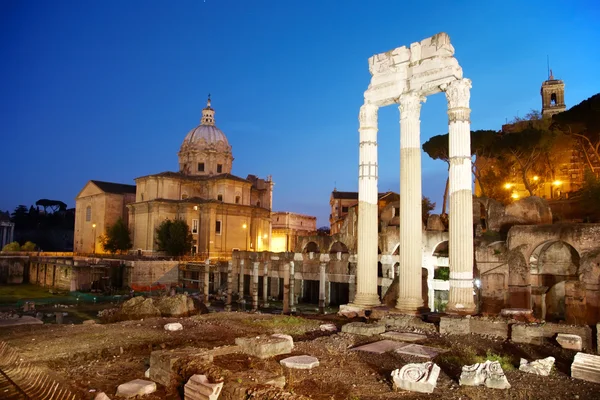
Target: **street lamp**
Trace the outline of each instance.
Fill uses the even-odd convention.
[[[95,231],[96,225],[95,223],[92,224],[93,232],[93,239],[94,237],[93,244],[93,254],[95,254],[96,245],[95,243],[96,235]]]
[[[245,222],[242,226],[245,232],[245,251],[249,250],[248,249],[248,236],[247,225]]]

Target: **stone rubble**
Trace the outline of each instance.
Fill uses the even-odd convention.
[[[550,373],[555,362],[555,357],[547,357],[547,358],[536,360],[529,362],[525,359],[521,358],[520,363],[519,370],[528,373],[544,376],[549,376]]]
[[[487,360],[483,363],[479,363],[472,365],[463,366],[459,381],[459,385],[472,386],[476,386],[485,385],[486,387],[500,389],[508,389],[511,387],[498,361],[491,361]]]
[[[204,375],[197,374],[192,376],[184,386],[184,400],[217,400],[223,387],[223,382],[217,383],[210,383],[207,377]]]
[[[329,323],[327,324],[323,324],[319,326],[319,328],[321,331],[328,332],[337,332],[337,327],[333,324]]]
[[[361,322],[352,322],[342,326],[342,332],[355,334],[367,336],[371,336],[380,334],[385,332],[386,328],[384,324],[369,324]]]
[[[103,392],[99,392],[94,398],[94,400],[112,400]]]
[[[437,381],[441,368],[432,362],[426,362],[424,363],[414,363],[405,365],[400,369],[393,370],[391,374],[393,382],[393,386],[394,390],[402,389],[415,392],[428,393],[432,393],[437,385]]]
[[[556,339],[556,341],[560,344],[562,348],[571,350],[582,351],[582,339],[580,336],[572,334],[566,334],[558,333]]]
[[[281,360],[280,364],[288,368],[297,369],[311,369],[315,367],[319,366],[319,362],[317,358],[311,356],[303,355],[301,356],[295,356],[286,358]]]
[[[293,340],[291,341],[287,338],[270,336],[266,337],[262,336],[247,338],[235,338],[235,344],[240,347],[241,352],[253,356],[263,359],[269,358],[278,355],[291,353],[293,346]]]
[[[164,324],[164,329],[168,331],[178,331],[183,330],[183,327],[181,323],[175,322],[177,323],[169,323],[165,325]]]
[[[155,382],[148,381],[140,379],[136,379],[118,386],[116,395],[121,397],[130,398],[137,396],[143,395],[150,394],[156,391],[157,387]]]

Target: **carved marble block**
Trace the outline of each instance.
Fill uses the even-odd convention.
[[[424,363],[418,363],[408,364],[399,369],[394,370],[391,374],[393,381],[394,390],[402,389],[410,391],[425,393],[432,393],[437,385],[437,381],[440,371],[440,367],[431,362],[426,362]]]
[[[507,389],[511,387],[501,367],[499,362],[486,360],[485,363],[478,363],[473,365],[463,366],[459,382],[460,385],[473,386],[485,385],[487,387],[499,389]]]
[[[521,358],[520,363],[519,370],[525,372],[545,376],[549,375],[555,362],[555,357],[547,357],[547,358],[536,360],[529,363],[525,359]]]

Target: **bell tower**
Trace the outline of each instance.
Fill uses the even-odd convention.
[[[566,107],[564,101],[564,91],[565,86],[563,80],[554,79],[552,72],[550,69],[550,74],[548,80],[544,81],[541,88],[542,104],[542,117],[550,117],[555,114],[565,111]]]

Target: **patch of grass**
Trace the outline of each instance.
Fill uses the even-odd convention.
[[[504,371],[510,371],[515,370],[511,357],[506,355],[501,355],[493,353],[488,350],[485,357],[481,356],[477,356],[476,359],[478,363],[482,363],[487,360],[492,361],[498,361]]]
[[[32,300],[46,298],[54,298],[59,299],[65,297],[65,294],[61,295],[56,295],[49,292],[49,288],[46,288],[31,284],[20,284],[16,285],[0,285],[0,304],[8,304],[17,303],[17,301],[25,299]],[[67,292],[66,296],[68,296]]]
[[[250,325],[262,328],[262,329],[280,332],[290,334],[300,334],[312,328],[317,324],[316,322],[293,316],[278,316],[270,318],[250,319],[243,320],[244,323]]]

